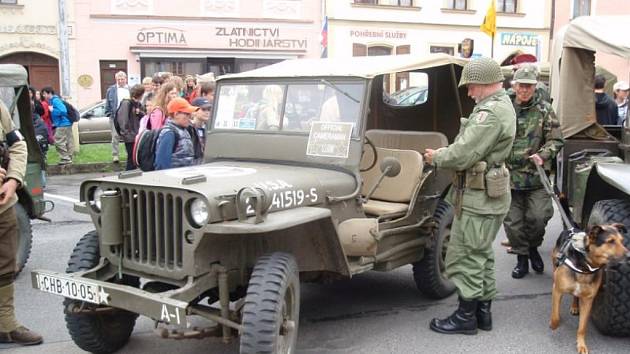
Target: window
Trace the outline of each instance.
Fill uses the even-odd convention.
[[[591,4],[591,0],[574,0],[573,3],[573,18],[575,18],[581,16],[586,16],[590,15]]]
[[[15,5],[17,4],[17,0],[0,0],[0,4],[11,4]]]
[[[517,0],[497,0],[497,7],[496,7],[498,12],[509,13],[516,13],[517,11]]]
[[[322,81],[293,84],[227,84],[220,86],[217,99],[217,111],[213,128],[249,131],[287,131],[309,133],[312,121],[343,122],[351,122],[356,127],[359,123],[365,84],[359,83],[321,80]],[[354,135],[358,134],[355,128]]]
[[[445,6],[449,9],[460,10],[466,10],[468,9],[467,4],[467,0],[447,0],[447,6]]]

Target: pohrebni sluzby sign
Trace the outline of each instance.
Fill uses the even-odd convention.
[[[350,141],[354,123],[344,122],[333,122],[317,121],[312,123],[308,141],[306,154],[310,156],[348,158]]]

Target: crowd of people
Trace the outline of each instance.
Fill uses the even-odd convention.
[[[145,130],[160,130],[156,143],[153,169],[159,170],[174,167],[190,166],[202,162],[205,145],[205,127],[210,115],[213,105],[215,86],[214,75],[210,73],[194,77],[189,75],[184,79],[167,72],[158,73],[143,79],[142,83],[128,88],[126,74],[121,71],[116,74],[116,83],[107,89],[105,111],[109,118],[112,135],[112,158],[115,163],[119,161],[118,147],[120,142],[124,143],[128,155],[126,169],[131,170],[138,167],[134,158],[134,147]]]

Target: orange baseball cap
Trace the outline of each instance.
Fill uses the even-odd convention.
[[[167,105],[167,109],[169,114],[172,114],[180,112],[191,113],[196,111],[200,108],[199,107],[195,107],[189,104],[189,102],[183,98],[178,97],[171,100]]]

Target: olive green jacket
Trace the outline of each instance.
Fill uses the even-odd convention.
[[[437,167],[459,171],[465,171],[480,161],[486,161],[489,167],[493,165],[502,164],[508,156],[511,151],[515,135],[515,112],[512,104],[504,89],[500,90],[479,102],[475,107],[469,118],[462,118],[460,130],[453,143],[447,147],[437,150],[433,157],[433,162]],[[465,189],[462,206],[464,210],[477,214],[490,215],[497,215],[507,213],[512,198],[509,193],[497,198],[489,198],[485,190],[477,190]],[[451,188],[447,199],[452,205],[453,195],[453,188]]]
[[[25,141],[21,140],[13,144],[9,149],[9,154],[10,158],[5,179],[11,178],[17,180],[21,187],[25,175],[27,162],[27,146]],[[6,141],[6,134],[16,129],[8,110],[2,101],[0,101],[0,141]],[[15,204],[19,198],[15,194],[12,199],[5,205],[0,205],[0,214]]]

